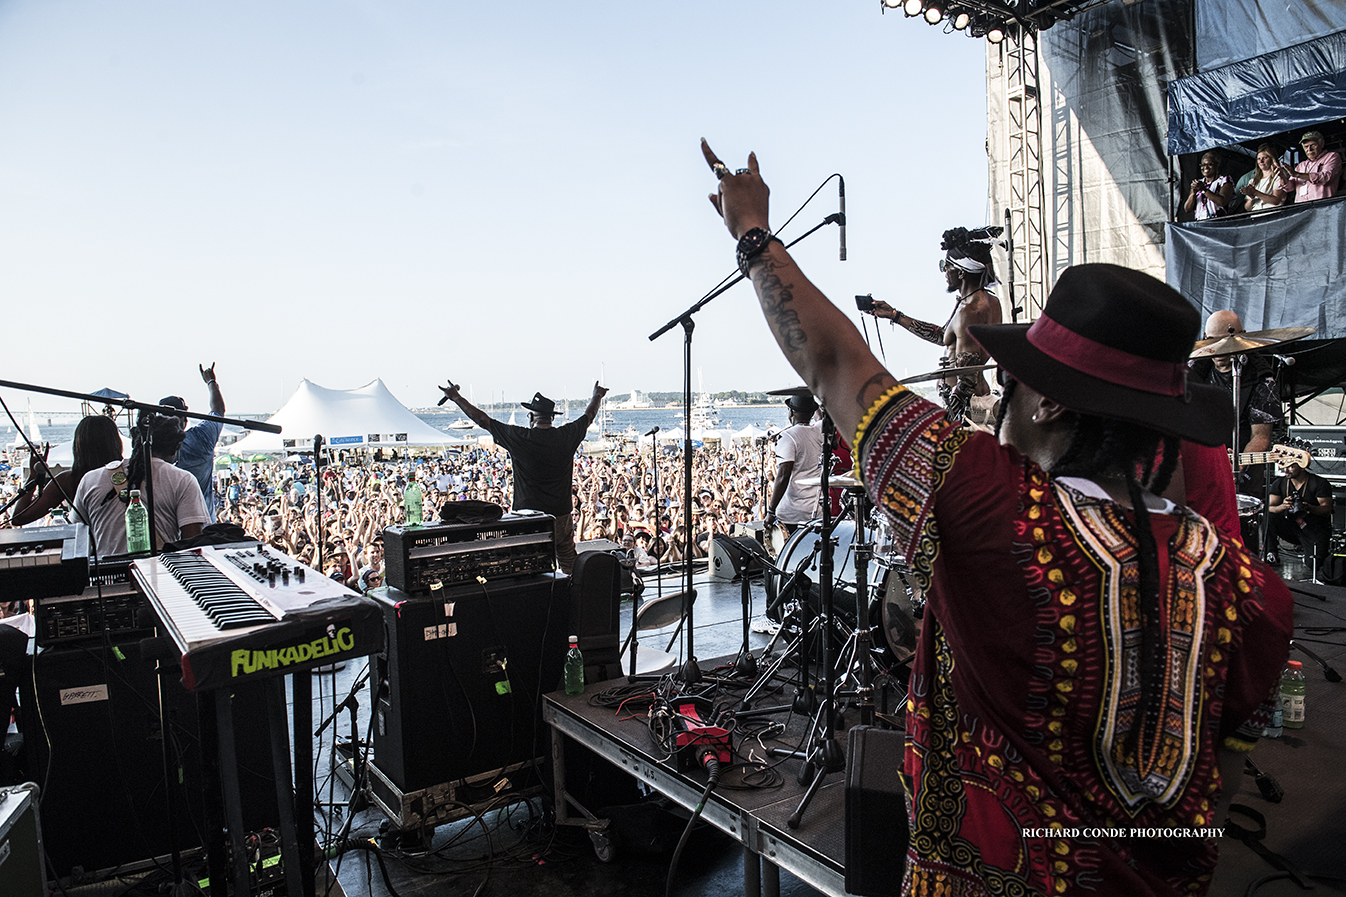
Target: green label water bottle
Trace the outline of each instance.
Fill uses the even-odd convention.
[[[127,553],[132,555],[139,554],[148,554],[151,550],[151,542],[148,515],[147,510],[141,502],[140,490],[134,488],[131,492],[130,502],[125,515],[125,525],[127,540]]]
[[[416,482],[414,473],[412,473],[410,481],[404,492],[404,502],[406,525],[410,526],[421,525],[423,518],[423,493],[420,485]]]
[[[578,646],[578,637],[572,634],[569,638],[569,646],[564,665],[564,690],[567,695],[575,696],[583,694],[584,688],[584,663],[581,651]]]
[[[1283,725],[1286,728],[1296,729],[1304,727],[1306,683],[1302,670],[1302,662],[1293,660],[1287,662],[1287,667],[1282,676],[1280,690],[1283,708]]]

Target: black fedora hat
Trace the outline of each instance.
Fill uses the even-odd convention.
[[[556,405],[554,401],[544,396],[540,392],[536,392],[531,402],[521,403],[521,406],[538,415],[553,416],[556,414]]]
[[[1187,362],[1200,329],[1200,313],[1175,290],[1147,274],[1110,264],[1087,264],[1066,268],[1051,293],[1040,317],[1031,324],[970,325],[969,332],[1004,370],[1033,390],[1073,411],[1131,422],[1209,446],[1222,445],[1231,434],[1233,423],[1232,399],[1226,390],[1188,380]]]

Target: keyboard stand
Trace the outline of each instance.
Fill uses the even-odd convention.
[[[273,678],[265,684],[265,702],[272,752],[280,826],[282,858],[287,894],[316,897],[315,861],[315,825],[313,805],[312,688],[310,671],[302,668],[297,675]],[[250,876],[244,839],[243,812],[230,690],[220,687],[212,695],[199,695],[203,760],[208,776],[220,783],[223,801],[217,800],[214,789],[207,787],[206,809],[208,874],[212,894],[228,894],[227,881],[232,876],[234,894],[250,894]],[[293,696],[294,764],[292,772],[290,726],[286,719],[285,677],[291,679]],[[227,828],[232,863],[227,862],[223,836]]]

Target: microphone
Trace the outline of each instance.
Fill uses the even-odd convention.
[[[446,393],[437,403],[437,407],[444,405],[448,401],[449,397]],[[458,388],[449,380],[449,388],[452,389]]]
[[[1293,366],[1296,362],[1296,358],[1292,356],[1286,356],[1275,354],[1270,354],[1270,357],[1275,359],[1286,366]]]
[[[659,426],[655,426],[655,427],[645,434],[644,435],[648,437],[654,435],[661,430]]]
[[[839,261],[847,261],[846,238],[845,203],[844,178],[838,175],[839,191]]]

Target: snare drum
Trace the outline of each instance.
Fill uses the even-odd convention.
[[[1264,504],[1261,498],[1249,495],[1237,494],[1238,517],[1245,519],[1254,517],[1262,511]]]

